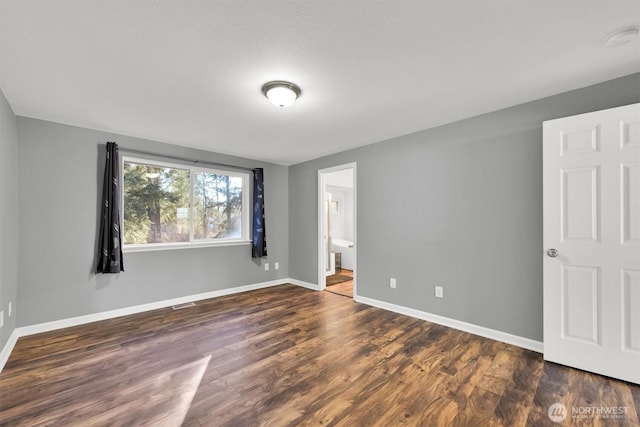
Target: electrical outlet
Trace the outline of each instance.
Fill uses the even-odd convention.
[[[390,288],[394,288],[395,289],[397,285],[396,280],[396,278],[390,278],[389,284]]]
[[[443,287],[441,286],[435,286],[435,296],[438,298],[443,298]]]
[[[12,314],[12,302],[9,302],[8,307],[8,317],[10,318]]]
[[[264,264],[264,269],[265,271],[269,271],[270,267],[269,268],[269,264],[268,262]]]
[[[4,324],[4,310],[0,311],[0,328],[2,328]]]
[[[275,262],[274,264],[274,268],[275,270],[279,270],[279,262]]]

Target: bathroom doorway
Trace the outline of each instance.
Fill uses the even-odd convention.
[[[318,171],[318,202],[319,216],[318,233],[319,238],[318,259],[319,289],[353,298],[357,295],[356,274],[356,253],[357,249],[356,238],[356,163],[350,163]]]

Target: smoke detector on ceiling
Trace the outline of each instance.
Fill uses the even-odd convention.
[[[607,36],[604,40],[606,47],[614,47],[623,45],[628,43],[634,40],[638,37],[639,32],[639,28],[636,26],[633,26],[620,29]]]

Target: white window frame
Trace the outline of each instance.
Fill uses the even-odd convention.
[[[123,239],[123,252],[139,252],[193,248],[229,246],[246,245],[251,243],[250,231],[251,217],[250,213],[252,209],[250,203],[250,177],[249,173],[236,170],[188,165],[138,157],[126,156],[120,156],[120,174],[122,182],[121,195],[121,212],[122,236],[126,225],[124,221],[124,163],[128,162],[161,167],[189,170],[190,174],[189,205],[190,213],[189,242],[129,244],[125,244]],[[194,172],[201,172],[238,177],[242,178],[242,226],[241,237],[236,239],[202,239],[194,240],[194,220],[193,209],[194,187]]]

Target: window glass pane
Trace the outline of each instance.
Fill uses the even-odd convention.
[[[241,177],[204,172],[194,172],[194,239],[233,239],[242,237],[242,189],[243,183]]]
[[[189,208],[190,171],[186,169],[173,168],[141,164],[125,161],[123,170],[124,186],[123,190],[124,200],[124,236],[125,244],[184,242],[189,242],[190,215]]]

